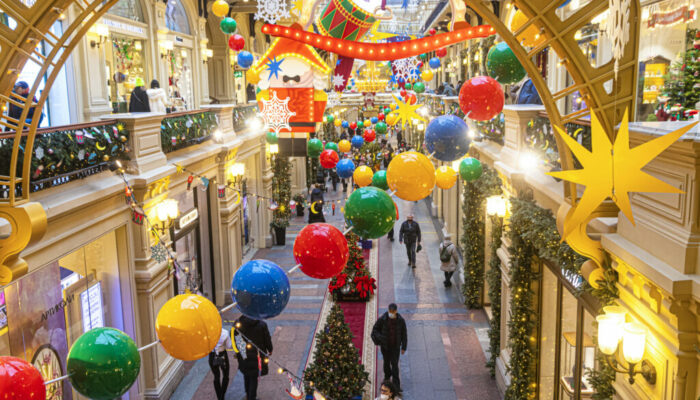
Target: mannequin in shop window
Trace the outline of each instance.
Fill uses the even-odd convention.
[[[160,87],[159,81],[154,79],[151,83],[151,88],[146,91],[148,96],[150,111],[157,113],[167,113],[169,106],[166,93],[164,89]]]
[[[150,112],[149,98],[147,93],[144,87],[144,83],[143,79],[139,77],[140,78],[136,78],[135,87],[130,95],[129,110],[130,113],[146,112]]]

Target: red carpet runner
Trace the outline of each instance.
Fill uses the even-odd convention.
[[[345,318],[345,322],[348,324],[353,335],[353,343],[359,352],[360,360],[362,357],[363,341],[364,341],[366,302],[337,302],[344,312]],[[365,249],[363,252],[363,257],[367,265],[369,265],[369,250]]]

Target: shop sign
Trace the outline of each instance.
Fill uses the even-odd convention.
[[[684,5],[674,10],[666,12],[656,12],[651,14],[647,22],[647,28],[653,28],[659,25],[665,26],[677,23],[684,23],[690,21],[695,20],[696,16],[696,10],[686,5]]]
[[[53,315],[63,311],[67,305],[69,305],[73,300],[74,296],[70,295],[56,304],[50,308],[44,311],[41,318],[41,322],[48,321],[49,317]]]
[[[184,39],[182,37],[176,36],[175,37],[175,42],[182,43],[184,43]]]
[[[241,78],[243,75],[242,71],[238,70],[236,71],[234,71],[234,77],[237,78]]]
[[[142,27],[137,26],[113,20],[107,18],[103,18],[102,21],[104,24],[110,27],[139,34],[140,35],[145,35],[144,30]]]
[[[86,332],[94,328],[100,327],[104,327],[101,285],[99,282],[81,293],[80,296],[82,313],[82,317],[84,332]]]
[[[181,217],[180,218],[178,222],[178,229],[182,230],[183,229],[198,219],[198,211],[196,208]]]
[[[574,288],[578,289],[582,287],[583,283],[583,277],[580,275],[574,272],[567,270],[562,269],[561,271],[562,275]]]

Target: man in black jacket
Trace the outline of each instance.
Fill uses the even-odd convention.
[[[239,369],[244,377],[244,387],[246,392],[247,400],[257,400],[258,377],[267,375],[269,366],[265,359],[272,354],[273,348],[271,338],[267,324],[263,321],[250,318],[243,315],[236,321],[234,337],[237,343],[236,347],[238,351],[236,355],[239,363]],[[246,343],[239,347],[240,338],[235,338],[241,334],[244,338],[242,342]],[[250,349],[246,344],[251,344]]]
[[[372,330],[371,337],[375,345],[380,346],[383,358],[384,380],[391,379],[396,386],[400,388],[399,358],[401,354],[405,353],[407,346],[407,330],[405,321],[397,311],[397,304],[391,303],[388,307],[388,312],[385,312],[375,323]]]
[[[416,247],[421,243],[421,233],[419,224],[413,220],[413,215],[409,214],[406,221],[402,223],[399,234],[399,239],[400,243],[405,243],[408,259],[408,265],[415,269],[416,265]]]

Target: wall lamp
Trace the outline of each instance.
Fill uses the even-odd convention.
[[[244,179],[243,177],[245,173],[245,165],[242,163],[234,163],[228,168],[229,182],[235,186],[241,183]]]
[[[499,195],[495,195],[487,198],[486,207],[486,211],[487,215],[492,216],[497,216],[501,218],[506,217],[510,207],[508,200],[504,197]]]
[[[172,40],[162,39],[164,40],[159,40],[159,45],[161,57],[162,58],[166,57],[169,51],[172,51],[174,48],[174,44]]]
[[[279,152],[279,145],[277,144],[269,144],[268,151],[269,159],[270,163],[272,163],[274,159],[274,158]]]
[[[161,225],[155,227],[163,234],[169,229],[173,226],[175,220],[178,216],[179,212],[178,207],[178,202],[173,199],[166,199],[155,205],[156,216]]]
[[[629,376],[628,380],[630,384],[634,384],[636,375],[641,374],[649,384],[654,385],[656,381],[656,368],[648,361],[643,358],[645,349],[647,330],[643,325],[635,322],[626,323],[626,312],[624,308],[617,306],[608,306],[603,308],[604,313],[596,317],[598,324],[598,346],[609,364],[617,373],[625,373]],[[619,360],[618,348],[621,348],[622,356],[627,365]],[[639,370],[634,368],[641,362]]]
[[[107,25],[100,23],[95,23],[90,29],[90,33],[91,33],[99,37],[99,40],[91,40],[90,43],[91,48],[95,48],[95,47],[99,48],[107,39],[109,35],[109,28]]]
[[[202,57],[203,63],[207,63],[209,59],[211,59],[213,56],[213,51],[212,49],[204,48],[202,50]]]

